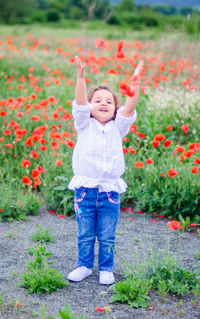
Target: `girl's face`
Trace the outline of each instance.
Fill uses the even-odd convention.
[[[112,119],[114,115],[115,111],[115,104],[113,94],[107,90],[103,89],[101,89],[97,91],[96,90],[90,102],[92,104],[93,108],[93,109],[91,112],[92,117],[96,119],[98,121],[103,125]]]

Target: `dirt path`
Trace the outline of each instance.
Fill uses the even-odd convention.
[[[74,283],[70,282],[66,287],[57,292],[46,295],[32,295],[28,294],[26,289],[18,286],[20,279],[20,274],[24,271],[29,258],[26,249],[35,243],[29,237],[36,232],[36,224],[40,225],[44,228],[52,228],[51,232],[56,242],[47,245],[47,250],[52,252],[53,260],[57,261],[54,266],[66,276],[74,267],[76,263],[77,253],[77,227],[74,217],[58,218],[58,215],[52,215],[43,210],[39,216],[31,216],[24,222],[0,223],[0,296],[3,296],[7,307],[0,311],[0,318],[3,319],[17,318],[9,304],[18,300],[22,303],[21,312],[21,319],[28,319],[37,318],[34,314],[33,310],[41,314],[41,307],[42,303],[47,307],[47,315],[56,316],[58,311],[62,309],[67,302],[75,314],[79,316],[84,315],[90,319],[99,318],[106,318],[105,313],[96,313],[96,306],[103,307],[107,306],[111,307],[112,311],[107,318],[114,319],[144,319],[148,318],[159,319],[172,319],[176,318],[193,319],[200,319],[200,310],[199,306],[193,306],[190,300],[192,296],[186,296],[182,298],[178,298],[168,294],[168,302],[163,303],[160,298],[153,291],[151,294],[152,301],[149,308],[145,309],[140,308],[136,309],[120,304],[109,304],[109,299],[113,292],[109,287],[102,286],[98,284],[98,277],[97,260],[91,277],[80,283]],[[177,231],[169,231],[167,224],[164,219],[157,218],[155,223],[144,214],[121,212],[117,230],[115,262],[115,276],[117,281],[121,280],[125,264],[135,262],[135,255],[137,252],[139,261],[143,260],[145,255],[149,253],[151,247],[156,253],[161,249],[169,250],[177,257],[181,256],[182,262],[182,266],[191,270],[195,268],[200,262],[195,259],[195,253],[200,247],[200,237],[192,233],[186,233],[181,234]],[[182,305],[178,302],[183,299]]]

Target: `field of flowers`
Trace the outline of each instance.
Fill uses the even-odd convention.
[[[71,157],[76,138],[71,111],[71,104],[74,98],[74,88],[76,77],[76,68],[74,64],[74,56],[78,54],[86,66],[86,78],[87,86],[105,83],[118,93],[122,106],[126,92],[120,89],[122,83],[129,83],[130,76],[140,59],[144,59],[145,65],[141,80],[141,94],[137,107],[138,117],[137,122],[132,125],[129,133],[124,140],[124,151],[126,163],[124,178],[129,185],[128,190],[122,197],[123,203],[136,203],[136,210],[177,218],[179,214],[190,217],[191,221],[199,223],[200,195],[200,97],[199,93],[200,83],[200,60],[199,56],[200,42],[193,42],[184,38],[179,42],[178,36],[164,36],[157,40],[139,39],[134,40],[134,35],[120,42],[121,47],[119,51],[119,38],[109,39],[95,36],[95,30],[88,38],[81,36],[81,30],[74,36],[68,29],[67,36],[53,28],[43,35],[38,28],[37,32],[19,32],[20,28],[11,28],[8,33],[0,33],[0,164],[0,220],[24,219],[27,214],[36,214],[44,201],[49,210],[56,211],[61,216],[73,212],[73,192],[68,190],[67,186],[72,175]]]

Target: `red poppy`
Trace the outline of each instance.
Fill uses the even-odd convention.
[[[167,176],[163,173],[161,173],[160,175],[161,177],[165,177]]]
[[[135,154],[136,152],[135,148],[134,150],[133,147],[130,146],[128,150],[129,152],[130,153]]]
[[[175,148],[176,152],[180,153],[184,153],[185,152],[185,148],[181,146],[178,146]]]
[[[171,230],[182,229],[183,228],[180,223],[179,221],[173,221],[169,223],[169,229]]]
[[[143,168],[144,166],[144,164],[140,161],[136,161],[135,164],[135,168]]]
[[[62,165],[62,159],[60,159],[56,161],[55,164],[55,165],[60,166]]]
[[[170,140],[165,140],[167,141],[164,141],[163,145],[165,146],[163,147],[167,147],[166,148],[170,146],[172,142]]]
[[[145,162],[148,164],[153,164],[155,162],[153,160],[149,159],[145,159]]]
[[[33,179],[34,179],[40,175],[41,174],[40,171],[39,171],[36,169],[32,169],[32,175]]]
[[[157,141],[161,141],[165,139],[165,136],[162,134],[158,134],[154,136],[154,140]]]
[[[194,164],[200,164],[200,159],[198,158],[196,158],[193,163]]]
[[[189,150],[185,152],[184,151],[184,156],[188,158],[192,156],[194,152],[194,150]]]
[[[189,132],[188,131],[188,126],[185,124],[184,123],[181,127],[182,131],[185,133]]]
[[[40,147],[41,151],[46,151],[47,147],[46,145],[41,145]]]
[[[21,166],[25,168],[30,166],[31,164],[31,162],[27,159],[23,160],[22,159]]]
[[[191,172],[196,175],[198,174],[198,167],[194,166],[192,167],[191,168]]]
[[[24,175],[22,180],[22,184],[23,183],[26,185],[31,185],[33,182],[32,181],[28,176]]]
[[[145,137],[145,134],[143,133],[138,132],[137,135],[142,139],[146,138]]]
[[[156,148],[158,147],[160,142],[157,140],[153,140],[152,143],[153,147]]]
[[[171,131],[172,130],[172,126],[170,125],[169,124],[166,128],[166,130]]]
[[[100,307],[96,307],[96,312],[104,312],[105,310],[105,309]]]
[[[170,169],[167,171],[170,178],[175,176],[179,174],[179,172],[178,172],[173,168],[171,169]]]
[[[129,152],[128,148],[124,147],[123,148],[123,153],[126,154]]]
[[[32,150],[30,153],[31,157],[34,157],[32,158],[37,159],[39,155],[35,150]]]
[[[45,169],[38,165],[36,168],[40,173],[45,173],[47,171]]]

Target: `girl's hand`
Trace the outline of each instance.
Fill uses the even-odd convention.
[[[85,68],[84,63],[83,65],[79,57],[77,56],[75,56],[75,62],[77,66],[77,70],[78,74],[77,73],[78,78],[84,79],[85,77]]]
[[[139,76],[140,76],[144,66],[144,61],[142,60],[140,60],[138,64],[138,65],[135,70],[134,75]]]

